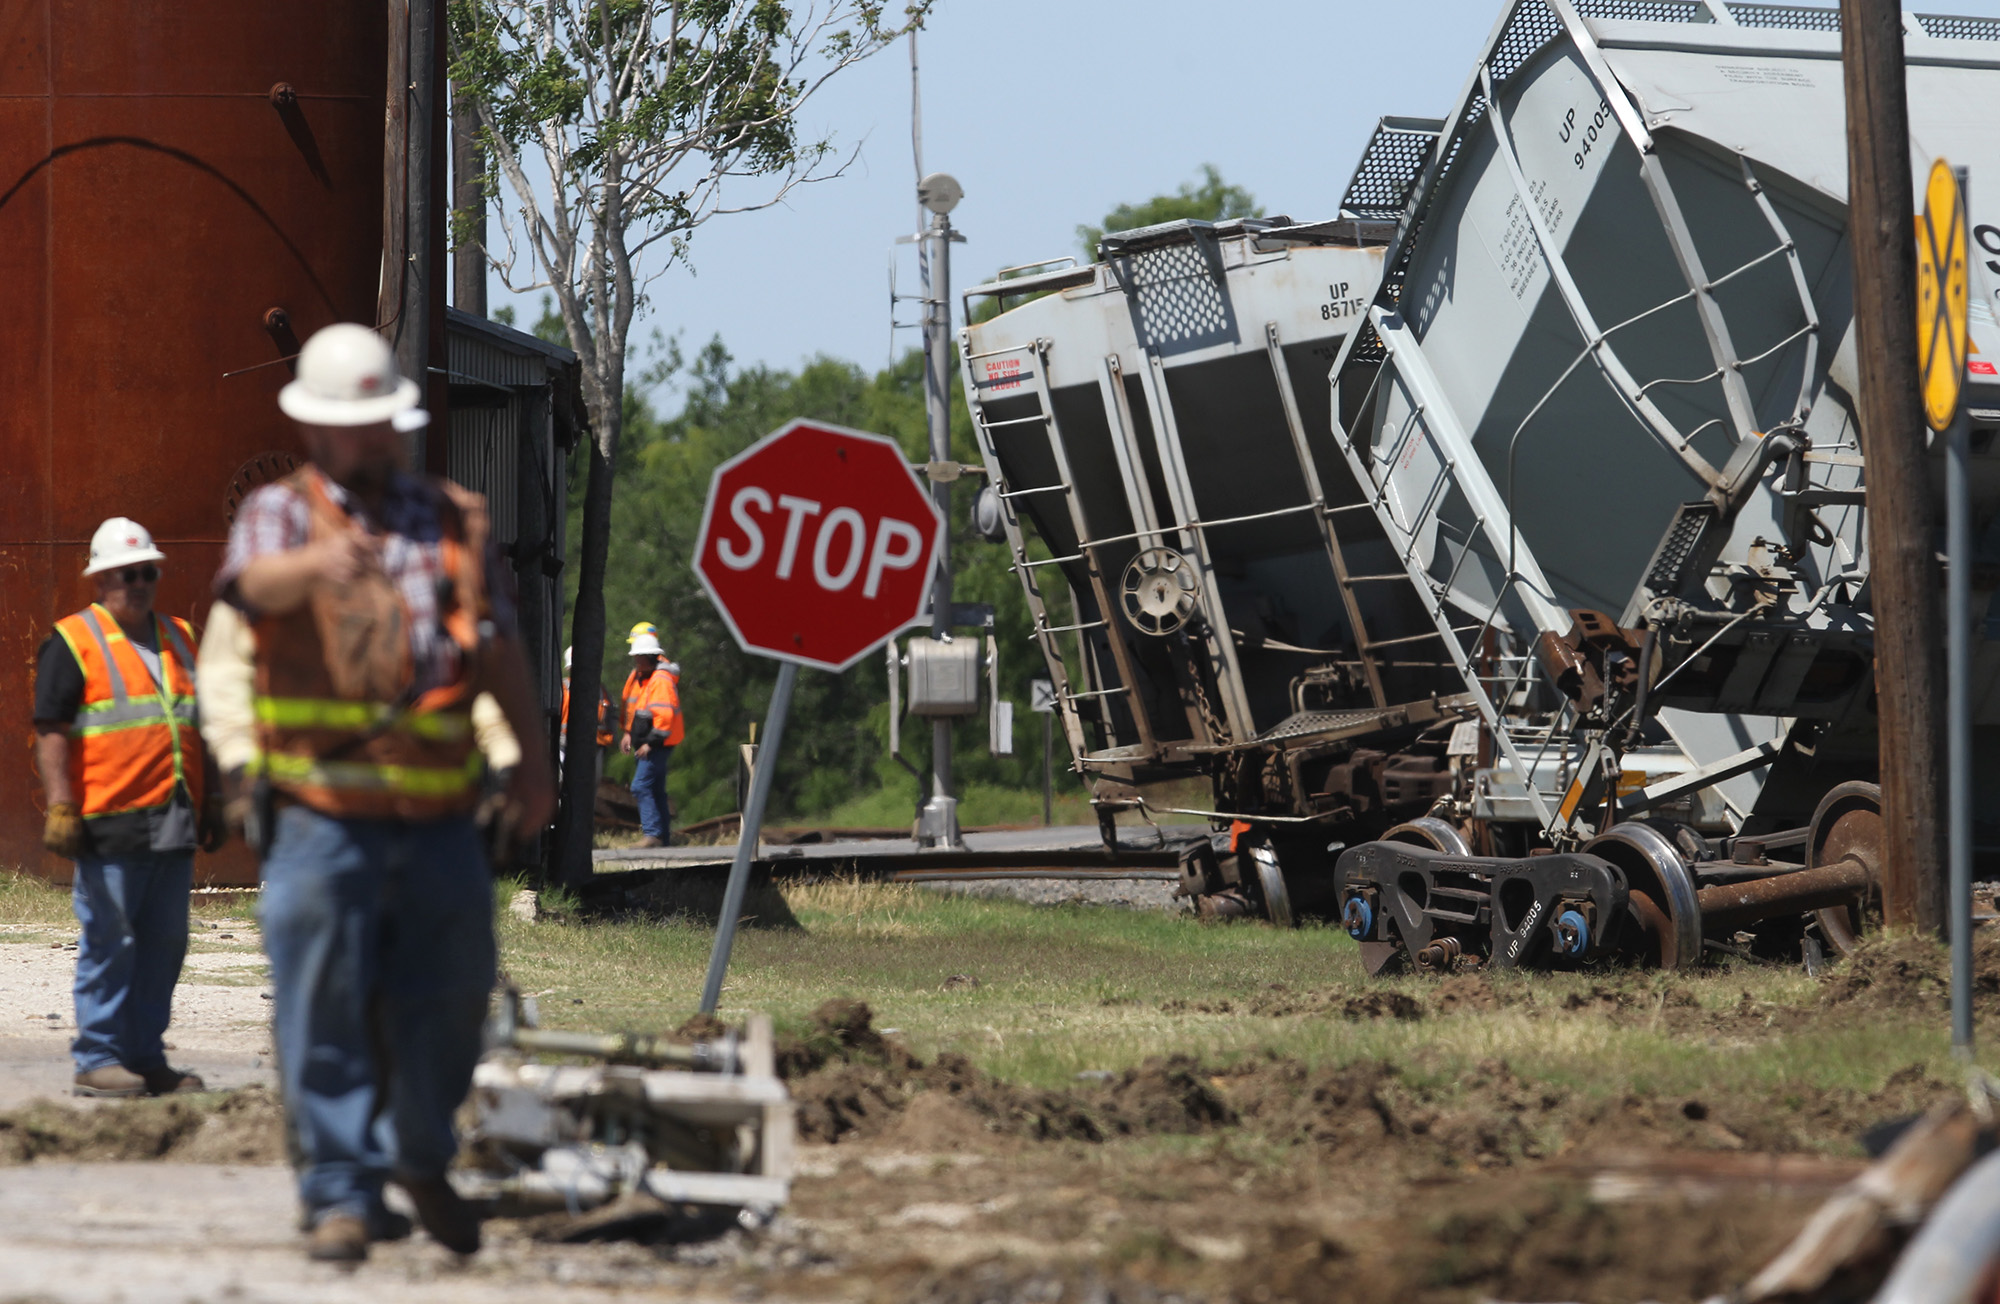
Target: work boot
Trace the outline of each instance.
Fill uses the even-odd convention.
[[[380,1242],[400,1241],[409,1238],[413,1230],[412,1220],[407,1216],[382,1206],[378,1206],[370,1211],[366,1224],[371,1241]]]
[[[121,1065],[112,1064],[76,1074],[73,1080],[73,1095],[80,1097],[105,1098],[133,1098],[147,1094],[148,1080]]]
[[[367,1227],[362,1218],[342,1208],[321,1215],[308,1236],[307,1258],[317,1261],[357,1264],[367,1258],[369,1241]]]
[[[155,1096],[173,1094],[197,1093],[205,1090],[204,1080],[196,1074],[164,1065],[142,1071],[142,1076],[147,1093]]]
[[[646,835],[635,843],[634,847],[644,849],[659,848],[666,845],[663,841],[650,835]]]
[[[415,1208],[418,1221],[432,1238],[457,1254],[468,1255],[478,1252],[481,1240],[479,1215],[475,1208],[460,1197],[443,1176],[426,1178],[395,1178],[409,1196]]]

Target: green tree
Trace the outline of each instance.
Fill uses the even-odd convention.
[[[736,749],[767,708],[777,665],[740,652],[691,570],[703,503],[715,466],[795,417],[811,417],[891,436],[916,461],[927,460],[921,353],[913,350],[872,377],[850,363],[820,356],[794,372],[757,365],[739,369],[718,338],[696,352],[684,371],[680,411],[663,419],[637,396],[627,398],[627,463],[613,507],[604,592],[609,629],[622,630],[641,619],[656,621],[670,655],[679,663],[687,735],[673,758],[668,785],[683,824],[734,810]],[[813,671],[800,676],[774,794],[776,815],[815,815],[885,788],[908,796],[913,814],[918,786],[888,754],[889,718],[884,660],[872,656],[841,675]],[[951,517],[956,600],[994,604],[1004,689],[1025,719],[1029,678],[1042,673],[1021,588],[1011,572],[1005,548],[977,538],[963,509]],[[1039,786],[1039,756],[990,757],[982,720],[956,731],[954,766],[959,783],[1033,790]],[[978,461],[961,390],[952,386],[954,457]],[[910,762],[928,770],[930,730],[916,726],[903,732]],[[603,674],[614,692],[628,668],[615,647],[606,649]],[[969,504],[971,480],[956,495],[961,508]],[[622,758],[611,773],[630,774]]]
[[[617,474],[627,412],[627,343],[654,278],[686,256],[693,233],[713,217],[779,203],[793,187],[842,169],[828,138],[813,139],[797,123],[800,109],[832,77],[919,24],[931,0],[913,0],[894,18],[885,0],[836,0],[806,5],[763,0],[450,0],[451,75],[459,97],[474,113],[480,148],[496,169],[488,193],[499,199],[501,239],[485,250],[510,290],[547,287],[578,362],[591,436],[577,560],[579,584],[573,609],[574,696],[591,700],[605,641],[604,589]],[[588,766],[566,775],[555,855],[558,876],[589,874],[591,787]],[[568,746],[579,755],[590,745],[589,712],[576,712],[570,724]]]
[[[1099,225],[1079,225],[1076,230],[1087,260],[1096,260],[1098,244],[1107,232],[1126,231],[1178,220],[1217,221],[1232,218],[1263,216],[1263,210],[1245,188],[1226,182],[1213,164],[1203,164],[1200,181],[1185,183],[1173,194],[1160,194],[1138,204],[1120,204],[1109,212]]]

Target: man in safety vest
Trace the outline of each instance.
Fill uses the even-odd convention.
[[[605,760],[605,751],[614,741],[610,719],[610,705],[608,695],[600,685],[596,723],[594,757],[595,777],[601,781]],[[570,704],[570,674],[574,649],[565,647],[563,658],[563,681],[560,724],[558,735],[558,759],[566,763],[566,743]]]
[[[507,789],[515,828],[532,831],[548,824],[554,799],[540,716],[507,591],[498,584],[483,500],[445,481],[412,476],[402,469],[404,435],[427,424],[416,383],[400,377],[387,343],[362,325],[325,327],[307,343],[278,403],[299,426],[311,463],[246,497],[234,522],[216,593],[246,613],[255,642],[257,754],[236,781],[249,790],[265,864],[261,922],[274,985],[274,1023],[287,1111],[302,1157],[299,1185],[313,1258],[346,1262],[365,1258],[370,1239],[396,1231],[381,1196],[386,1179],[403,1186],[429,1234],[459,1254],[479,1248],[478,1218],[444,1180],[457,1149],[452,1116],[468,1091],[495,969],[491,879],[471,814],[482,796],[472,704],[489,692],[523,745]]]
[[[670,813],[665,788],[670,752],[683,740],[684,724],[679,702],[677,676],[666,662],[654,627],[644,622],[633,631],[629,644],[633,667],[624,686],[621,750],[638,758],[631,787],[637,803],[643,835],[638,847],[666,846],[670,835]]]
[[[194,849],[216,850],[226,835],[218,784],[198,731],[192,629],[184,619],[162,619],[152,610],[162,554],[144,528],[127,518],[112,518],[94,533],[85,574],[95,581],[96,602],[59,622],[39,653],[33,714],[37,757],[47,799],[44,844],[51,852],[74,861],[73,907],[80,925],[74,988],[73,1092],[78,1096],[123,1097],[202,1090],[201,1078],[168,1065],[162,1040],[186,950]]]

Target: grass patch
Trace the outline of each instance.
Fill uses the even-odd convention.
[[[37,929],[55,929],[72,933],[76,925],[71,903],[71,889],[16,869],[0,871],[0,931],[0,940],[38,940]],[[207,923],[244,919],[253,904],[242,893],[196,893],[191,899],[191,920],[205,932]]]
[[[1818,1009],[1822,984],[1796,969],[1735,963],[1692,973],[1498,974],[1473,980],[1494,995],[1491,1007],[1440,1012],[1434,978],[1365,979],[1355,944],[1340,930],[1317,926],[1282,932],[1255,924],[1205,925],[1163,913],[1087,907],[1048,908],[855,881],[784,887],[781,895],[798,927],[747,927],[739,934],[722,1006],[725,1018],[763,1010],[783,1028],[803,1029],[813,1008],[835,995],[861,999],[922,1058],[956,1051],[996,1076],[1032,1086],[1065,1086],[1086,1070],[1124,1071],[1154,1057],[1182,1054],[1216,1066],[1278,1056],[1318,1068],[1375,1059],[1394,1063],[1413,1084],[1447,1087],[1484,1062],[1502,1060],[1518,1075],[1588,1097],[1743,1092],[1807,1102],[1829,1091],[1870,1092],[1914,1064],[1928,1077],[1954,1080],[1945,1026],[1884,1013],[1829,1017]],[[537,993],[548,1026],[595,1029],[672,1027],[694,1009],[708,957],[713,930],[691,921],[524,922],[501,912],[503,961],[522,990]],[[1348,1014],[1345,1001],[1406,992],[1432,1011],[1416,1021]]]

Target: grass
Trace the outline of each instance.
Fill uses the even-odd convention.
[[[1282,932],[1253,924],[1207,925],[1161,913],[1084,907],[1047,908],[856,882],[786,887],[782,903],[799,926],[748,926],[738,937],[722,1010],[725,1017],[763,1010],[782,1026],[803,1027],[812,1009],[834,995],[866,999],[879,1027],[897,1028],[920,1057],[956,1050],[1001,1077],[1043,1086],[1065,1085],[1083,1070],[1123,1070],[1153,1056],[1180,1053],[1219,1063],[1272,1054],[1323,1066],[1374,1058],[1396,1062],[1411,1079],[1447,1085],[1484,1060],[1503,1059],[1517,1074],[1588,1093],[1749,1091],[1764,1095],[1877,1090],[1889,1075],[1914,1063],[1943,1080],[1955,1078],[1944,1029],[1884,1015],[1817,1022],[1808,1033],[1787,1035],[1739,1018],[1699,1032],[1563,1010],[1565,1000],[1607,987],[1625,990],[1639,1011],[1670,993],[1711,1011],[1734,1011],[1746,997],[1774,1014],[1815,1004],[1820,985],[1796,969],[1735,963],[1690,974],[1494,974],[1493,984],[1515,999],[1500,1010],[1449,1014],[1412,1021],[1341,1018],[1340,1001],[1384,988],[1420,994],[1434,979],[1365,979],[1354,943],[1337,929],[1314,927]],[[713,929],[695,922],[526,923],[501,912],[503,962],[524,991],[536,993],[549,1027],[670,1028],[692,1011],[708,958]],[[1274,1017],[1245,1011],[1270,998],[1273,983],[1287,994],[1312,994],[1311,1010]],[[980,980],[976,988],[943,988],[958,973]],[[776,900],[751,907],[777,916]]]
[[[45,940],[50,931],[72,932],[76,929],[69,888],[17,870],[0,870],[0,940]],[[206,933],[210,924],[225,925],[233,920],[245,922],[252,903],[240,892],[208,893],[196,891],[190,902],[191,920],[195,928]]]
[[[861,998],[923,1058],[955,1050],[998,1076],[1034,1085],[1063,1086],[1084,1070],[1124,1070],[1156,1055],[1187,1054],[1215,1064],[1273,1055],[1325,1066],[1375,1058],[1395,1062],[1410,1080],[1446,1086],[1486,1060],[1504,1060],[1518,1075],[1590,1094],[1752,1092],[1783,1102],[1827,1091],[1869,1092],[1912,1063],[1939,1080],[1956,1080],[1943,1021],[1868,1010],[1814,1015],[1805,1031],[1787,1033],[1735,1012],[1745,1003],[1795,1022],[1817,1003],[1821,984],[1793,968],[1731,963],[1691,973],[1492,974],[1503,1008],[1401,1020],[1342,1018],[1344,1000],[1386,990],[1424,996],[1433,979],[1363,977],[1355,944],[1336,928],[1277,930],[1251,923],[1208,925],[1159,912],[1040,906],[853,881],[794,885],[753,895],[724,993],[724,1016],[766,1011],[784,1028],[806,1027],[813,1009],[832,996]],[[712,944],[713,926],[692,918],[578,921],[575,901],[545,893],[542,907],[558,917],[527,923],[505,909],[516,885],[501,884],[497,917],[504,966],[551,1027],[606,1030],[672,1028],[693,1011]],[[0,939],[31,944],[74,933],[67,891],[23,875],[0,875]],[[250,951],[255,944],[243,899],[223,897],[195,905],[195,950]],[[1623,993],[1629,1014],[1617,1020],[1563,1008],[1604,988]],[[189,981],[229,984],[255,980],[248,972],[189,973]],[[1677,1018],[1646,1017],[1672,997]],[[1709,1022],[1680,1004],[1688,1001],[1719,1016]],[[956,974],[978,982],[944,986]]]

